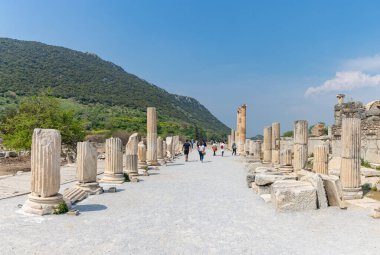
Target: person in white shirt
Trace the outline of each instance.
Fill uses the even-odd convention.
[[[222,142],[220,144],[221,153],[222,157],[224,156],[225,144],[226,143]]]

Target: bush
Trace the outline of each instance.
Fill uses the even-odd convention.
[[[368,168],[372,168],[372,167],[369,162],[361,158],[361,166]]]
[[[293,131],[287,131],[283,133],[283,137],[293,137]]]
[[[127,173],[123,173],[124,177],[124,181],[126,182],[130,182],[130,179]]]
[[[54,214],[64,214],[68,212],[68,208],[66,203],[63,201],[61,202],[60,202],[54,210]]]

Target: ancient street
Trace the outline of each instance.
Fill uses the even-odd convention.
[[[368,217],[369,211],[356,207],[350,207],[346,210],[342,210],[337,207],[329,207],[325,209],[287,213],[277,213],[246,185],[246,171],[239,157],[232,157],[228,150],[226,157],[213,157],[208,150],[204,164],[199,163],[197,151],[190,154],[190,162],[184,162],[183,157],[157,170],[150,170],[150,176],[140,176],[141,182],[116,185],[119,192],[92,196],[74,206],[82,213],[78,216],[60,215],[33,216],[22,213],[18,205],[25,202],[27,196],[22,196],[0,200],[0,240],[1,254],[156,254],[319,254],[377,254],[379,247],[380,221]],[[71,187],[73,183],[61,185],[60,194],[66,187]],[[100,184],[106,189],[111,185]]]

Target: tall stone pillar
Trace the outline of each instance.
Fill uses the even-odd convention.
[[[97,173],[97,151],[94,143],[86,142],[77,142],[77,181],[78,179],[77,187],[85,191],[90,195],[99,194],[103,193],[103,189],[98,185],[100,184],[96,181]]]
[[[244,153],[245,151],[244,155],[249,155],[250,143],[251,140],[249,139],[245,139],[244,148]]]
[[[151,166],[156,166],[158,165],[157,156],[157,119],[156,108],[154,107],[148,107],[147,110],[147,164]]]
[[[246,138],[246,105],[244,104],[239,108],[240,112],[240,116],[239,131],[239,140],[238,151],[240,155],[245,155],[245,148],[244,146]]]
[[[261,141],[254,141],[254,149],[253,153],[254,159],[260,161],[261,159]]]
[[[305,120],[297,120],[299,121],[295,121],[294,128],[294,161],[293,166],[295,171],[298,171],[305,168],[307,163],[308,157],[308,122]]]
[[[63,196],[58,193],[60,188],[60,165],[61,143],[61,136],[58,130],[50,129],[34,129],[32,140],[31,157],[31,193],[22,208],[25,212],[39,215],[52,214],[56,206],[63,201]]]
[[[326,146],[322,145],[318,145],[314,147],[314,155],[313,170],[314,172],[326,175],[328,175],[328,150]]]
[[[170,161],[172,161],[174,159],[173,144],[173,137],[171,136],[167,137],[166,136],[167,152],[167,156]]]
[[[119,183],[119,184],[124,182],[123,167],[123,159],[122,142],[120,138],[110,138],[106,140],[105,149],[105,169],[101,182],[112,183]]]
[[[361,165],[360,159],[361,139],[361,120],[358,118],[342,118],[342,135],[341,137],[342,141],[341,168],[340,177],[342,185],[343,191],[343,199],[359,199],[363,197],[363,193],[361,187],[360,165]]]
[[[272,123],[272,157],[271,159],[273,164],[278,166],[280,163],[280,123],[276,122],[274,123]]]
[[[235,144],[235,130],[233,129],[231,129],[231,141],[229,149],[232,150],[232,146],[234,142]]]
[[[240,107],[239,105],[237,112],[237,122],[235,134],[235,142],[237,147],[241,146],[240,145],[240,139],[239,135],[241,122],[241,118]],[[237,150],[239,150],[238,147]]]
[[[168,157],[167,156],[167,144],[165,140],[162,141],[162,147],[163,145],[162,149],[163,157],[165,161],[166,164],[166,162]]]
[[[163,141],[161,137],[158,137],[157,140],[157,158],[158,162],[160,165],[164,165],[166,163],[164,158],[163,147]]]
[[[290,173],[293,172],[292,159],[292,153],[291,149],[286,149],[282,151],[280,155],[280,169],[279,167],[280,172],[286,173]]]
[[[138,181],[138,148],[139,138],[138,133],[133,133],[129,138],[128,142],[126,146],[125,154],[126,160],[126,169],[125,171],[128,175],[131,181]]]
[[[272,127],[265,127],[264,130],[264,137],[263,146],[264,152],[263,163],[271,163],[272,151],[271,153],[272,139]]]
[[[146,156],[147,152],[145,143],[143,142],[145,141],[140,141],[138,144],[138,168],[141,169],[142,169],[144,176],[148,176],[148,166],[146,160]]]

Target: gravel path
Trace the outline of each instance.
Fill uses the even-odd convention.
[[[276,214],[271,205],[266,204],[246,186],[243,166],[235,157],[213,157],[208,153],[205,163],[201,164],[194,153],[191,157],[192,162],[185,163],[182,159],[158,171],[153,171],[150,177],[140,177],[144,180],[139,183],[128,183],[118,186],[121,191],[91,197],[76,206],[82,212],[79,217],[65,215],[44,217],[23,215],[15,212],[19,210],[17,206],[25,201],[25,195],[0,201],[0,254],[164,254],[355,254],[380,254],[380,221],[369,218],[365,210],[360,208],[350,208],[346,210],[331,208],[325,210]],[[62,188],[73,186],[66,183]]]

